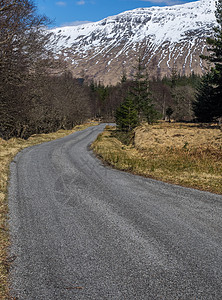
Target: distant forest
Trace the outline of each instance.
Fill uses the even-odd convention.
[[[71,129],[74,125],[82,123],[90,118],[105,121],[115,121],[116,112],[136,83],[136,80],[128,80],[124,73],[117,86],[105,86],[101,83],[90,81],[83,78],[74,78],[67,70],[66,62],[60,59],[54,59],[53,47],[56,41],[53,35],[44,30],[50,22],[47,17],[37,15],[36,8],[30,0],[2,0],[0,7],[0,28],[1,32],[0,41],[0,137],[7,140],[12,137],[27,138],[33,134],[40,133],[47,133],[63,129]],[[172,119],[176,121],[191,121],[195,120],[193,107],[199,87],[203,81],[199,76],[193,74],[188,77],[178,75],[174,68],[170,78],[149,78],[149,70],[146,70],[148,92],[159,118],[166,120]],[[135,69],[139,63],[135,60]]]

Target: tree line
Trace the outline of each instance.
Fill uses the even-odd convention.
[[[219,26],[214,29],[215,37],[207,40],[210,46],[210,55],[202,58],[214,63],[212,70],[202,77],[194,74],[187,76],[180,76],[176,69],[172,70],[171,78],[149,78],[149,73],[140,58],[136,61],[133,78],[128,78],[124,72],[118,83],[114,86],[105,86],[101,83],[84,79],[73,78],[72,74],[67,71],[66,62],[61,59],[55,59],[53,49],[57,41],[55,37],[44,29],[50,22],[47,17],[37,15],[35,5],[29,0],[0,0],[0,137],[6,139],[13,137],[27,138],[31,135],[37,133],[47,133],[61,129],[70,129],[75,125],[83,122],[89,118],[106,121],[116,121],[120,130],[130,131],[143,120],[152,123],[161,118],[164,120],[213,122],[222,116],[222,102],[221,91],[222,79],[221,75],[222,49],[222,24],[221,1],[218,2],[216,15]]]
[[[152,123],[161,118],[170,122],[172,118],[176,121],[213,122],[219,122],[221,125],[222,113],[222,0],[216,2],[216,11],[215,13],[218,26],[212,29],[213,38],[207,38],[209,56],[201,56],[201,58],[210,61],[212,68],[202,77],[193,73],[189,76],[180,76],[176,69],[172,69],[171,77],[159,78],[149,78],[148,71],[143,64],[142,60],[139,57],[133,78],[128,80],[124,72],[120,83],[115,87],[110,88],[106,87],[106,92],[103,96],[102,104],[104,108],[102,112],[104,117],[115,117],[118,128],[123,131],[130,131],[139,124],[142,120]],[[110,105],[105,105],[106,101],[115,105],[119,104],[116,110],[110,109]],[[120,99],[115,99],[116,95]],[[104,88],[100,85],[99,89]]]
[[[205,56],[201,55],[202,59],[208,60],[212,66],[210,70],[201,78],[192,74],[190,78],[184,77],[179,78],[177,74],[176,70],[172,70],[172,74],[169,85],[169,78],[162,79],[160,86],[158,81],[153,81],[153,86],[157,85],[158,87],[153,96],[154,101],[157,94],[156,102],[156,106],[162,106],[162,115],[164,119],[167,116],[170,122],[171,115],[176,120],[188,121],[192,120],[200,122],[213,122],[218,121],[221,127],[222,113],[222,0],[218,0],[216,3],[216,14],[217,26],[213,28],[214,34],[212,38],[207,38],[209,55]],[[116,110],[116,121],[118,128],[122,131],[131,131],[133,127],[136,127],[142,119],[140,114],[141,110],[138,106],[138,88],[145,84],[146,88],[145,98],[140,100],[143,107],[144,99],[149,108],[142,109],[143,113],[146,117],[148,123],[152,123],[158,115],[154,105],[150,96],[151,95],[147,93],[152,91],[152,86],[148,87],[142,76],[138,79],[136,75],[135,82],[137,86],[137,94],[134,94],[132,89],[124,103]],[[184,85],[180,83],[185,82],[187,83]],[[158,92],[163,94],[159,96]]]
[[[56,38],[45,29],[50,22],[48,18],[37,14],[35,5],[29,0],[1,0],[0,3],[0,110],[0,137],[7,139],[14,137],[26,138],[35,133],[45,133],[57,130],[61,128],[68,129],[72,128],[75,124],[83,122],[87,118],[91,116],[89,94],[85,88],[79,80],[73,78],[71,74],[66,72],[66,65],[64,60],[54,58],[53,48],[56,42]]]
[[[124,73],[118,84],[115,86],[104,86],[100,83],[98,84],[91,82],[90,86],[93,91],[93,96],[90,103],[94,103],[94,116],[105,121],[116,121],[117,123],[122,119],[123,124],[120,126],[131,128],[130,122],[138,125],[142,121],[147,121],[148,123],[152,123],[159,119],[170,121],[172,119],[175,121],[195,121],[195,116],[192,108],[192,104],[195,100],[196,89],[199,85],[201,81],[201,76],[193,74],[189,76],[180,76],[176,70],[172,70],[172,74],[171,77],[157,78],[149,78],[149,75],[140,57],[136,63],[133,78],[128,78]],[[128,125],[124,125],[125,117],[129,119]],[[127,111],[134,117],[124,116],[125,113],[127,116]]]

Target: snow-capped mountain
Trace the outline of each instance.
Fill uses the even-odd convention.
[[[161,7],[141,8],[124,12],[118,15],[109,17],[101,21],[82,25],[57,28],[52,30],[60,39],[58,44],[57,53],[64,55],[69,63],[70,68],[75,75],[80,77],[84,75],[107,84],[113,84],[120,80],[123,69],[128,75],[133,73],[133,69],[139,56],[143,58],[151,76],[162,76],[166,74],[170,75],[173,67],[182,74],[188,74],[192,72],[200,73],[204,72],[205,62],[202,61],[199,56],[207,51],[206,37],[212,35],[212,27],[216,25],[215,10],[215,0],[201,0],[194,2],[180,5]]]

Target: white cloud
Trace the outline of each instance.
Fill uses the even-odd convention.
[[[66,6],[67,4],[67,3],[63,1],[60,1],[56,2],[56,5],[59,6]]]
[[[80,0],[75,3],[78,5],[85,5],[86,1],[85,3],[85,0]]]

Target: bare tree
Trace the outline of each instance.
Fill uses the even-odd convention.
[[[44,16],[37,16],[34,4],[28,0],[0,0],[0,90],[0,136],[4,138],[9,138],[14,135],[18,136],[22,136],[27,125],[28,120],[27,116],[33,104],[33,98],[35,92],[35,85],[38,85],[37,82],[41,83],[41,78],[48,73],[56,61],[53,58],[53,53],[51,48],[52,36],[45,30],[46,26],[49,22],[48,18]]]

